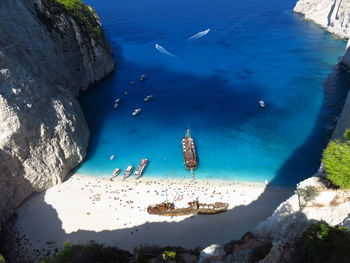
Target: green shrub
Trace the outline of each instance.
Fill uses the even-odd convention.
[[[326,173],[326,177],[335,185],[341,188],[350,188],[350,142],[343,142],[339,140],[335,140],[330,142],[324,151],[322,160]]]
[[[298,243],[295,250],[294,255],[297,260],[296,262],[324,263],[333,262],[342,263],[349,262],[350,256],[350,231],[345,228],[340,226],[332,227],[324,222],[319,222],[310,226],[303,234],[302,238]]]
[[[6,263],[5,259],[0,253],[0,263]]]
[[[129,258],[132,256],[129,252],[117,249],[112,247],[106,246],[92,242],[86,245],[73,245],[66,242],[65,241],[63,250],[55,257],[47,258],[41,260],[41,263],[78,263],[82,262],[86,263],[105,262],[119,262],[117,263],[129,262]]]
[[[81,0],[55,0],[57,3],[62,4],[71,16],[77,20],[77,22],[84,26],[89,32],[94,33],[98,35],[102,34],[102,29],[99,24],[96,24],[92,19],[98,15],[93,11],[93,9],[84,4]]]
[[[350,129],[346,129],[343,136],[344,136],[344,137],[346,141],[350,142]]]
[[[177,259],[177,253],[174,251],[169,251],[165,250],[162,255],[162,258],[165,260],[173,260]]]
[[[314,200],[316,196],[317,198],[318,193],[317,189],[315,187],[311,186],[307,186],[304,188],[299,188],[295,191],[298,195],[299,206],[302,208],[306,206],[308,202]]]
[[[44,13],[39,13],[38,16],[47,27],[50,33],[52,29],[57,29],[57,17],[64,12],[68,13],[69,15],[73,17],[78,24],[87,32],[98,38],[100,35],[104,34],[100,25],[97,21],[98,16],[92,8],[86,5],[80,0],[43,0],[42,2],[44,5],[50,12],[53,16],[48,16]]]

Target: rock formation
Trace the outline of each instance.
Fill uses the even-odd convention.
[[[340,0],[299,0],[296,5],[294,9],[295,12],[304,15],[305,19],[312,21],[317,24],[321,26],[330,32],[341,38],[349,39],[350,35],[350,1]],[[343,59],[344,64],[350,67],[350,42],[349,40],[346,52]]]
[[[337,35],[342,38],[349,38],[350,34],[350,2],[342,0],[299,0],[295,6],[294,11],[304,15],[306,20],[310,20],[323,27],[328,31]]]
[[[114,64],[111,50],[105,38],[97,16],[91,8],[85,15],[90,27],[70,15],[64,7],[53,0],[0,0],[0,167],[0,223],[12,213],[14,208],[21,204],[23,200],[34,192],[41,191],[61,182],[72,168],[78,165],[84,158],[88,143],[89,131],[79,104],[75,98],[80,92],[104,77],[114,69]]]

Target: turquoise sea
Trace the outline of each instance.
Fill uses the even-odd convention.
[[[107,36],[114,51],[117,67],[116,72],[81,97],[80,101],[91,131],[91,140],[86,160],[78,169],[78,173],[94,176],[108,175],[117,167],[124,169],[130,164],[137,165],[141,158],[151,159],[144,177],[191,177],[190,173],[184,169],[181,140],[188,126],[196,142],[199,158],[199,166],[195,173],[196,178],[230,179],[241,181],[269,181],[278,186],[290,186],[317,171],[322,151],[329,137],[350,82],[348,73],[334,68],[344,51],[346,43],[333,37],[317,26],[304,21],[300,16],[291,12],[296,0],[177,0],[85,0],[100,16]],[[188,40],[191,36],[209,29],[208,33],[200,38]],[[154,94],[154,101],[144,102],[144,96]],[[130,115],[135,108],[142,108],[142,112],[136,116]],[[121,98],[118,109],[112,108],[116,98]],[[257,105],[261,98],[267,106],[263,109]],[[142,73],[148,77],[143,82],[138,79]],[[116,159],[108,160],[112,154],[116,155]],[[137,81],[133,87],[129,83],[133,80]],[[156,43],[165,49],[155,48]]]

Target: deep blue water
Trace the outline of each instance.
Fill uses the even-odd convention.
[[[176,0],[84,0],[88,4],[93,6],[101,17],[105,31],[113,48],[117,64],[117,72],[82,96],[80,100],[91,131],[91,142],[86,161],[78,168],[79,173],[96,176],[110,174],[116,166],[124,169],[130,164],[137,165],[141,157],[152,160],[144,176],[179,177],[190,177],[183,164],[181,141],[187,127],[191,129],[198,146],[199,166],[195,173],[196,177],[228,179],[260,182],[266,179],[280,185],[291,185],[317,171],[322,150],[330,134],[331,122],[327,123],[335,115],[337,110],[332,103],[324,103],[327,91],[342,99],[345,85],[349,83],[347,73],[337,73],[335,78],[325,83],[338,59],[344,52],[345,42],[334,38],[313,24],[303,21],[301,17],[290,12],[296,1],[292,0]],[[206,36],[194,41],[185,41],[188,37],[208,28],[212,29]],[[178,58],[164,55],[155,48],[155,44],[161,45]],[[132,117],[130,112],[139,107],[144,110],[138,116]],[[118,96],[122,99],[118,110],[113,109],[114,101]],[[152,102],[144,103],[143,98],[151,93],[155,96]],[[265,109],[258,108],[258,99],[263,99],[267,105]],[[137,79],[143,73],[147,75],[146,81],[141,82]],[[111,153],[117,156],[113,161],[108,160]],[[134,87],[128,84],[133,80],[138,81]]]

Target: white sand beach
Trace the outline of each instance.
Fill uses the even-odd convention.
[[[69,180],[42,193],[36,194],[23,203],[17,211],[18,217],[16,225],[17,237],[25,237],[21,242],[23,249],[30,253],[39,257],[51,253],[57,248],[62,247],[63,242],[68,240],[73,243],[86,243],[92,240],[132,251],[134,247],[142,244],[169,245],[179,245],[189,248],[202,247],[215,243],[224,244],[230,240],[237,239],[247,231],[252,231],[256,225],[270,215],[279,204],[290,196],[292,189],[274,189],[258,183],[239,183],[210,180],[168,179],[152,179],[148,177],[144,177],[136,181],[134,177],[124,180],[120,176],[111,181],[109,177],[101,178],[73,175]],[[166,195],[169,201],[175,201],[176,207],[186,207],[188,202],[198,198],[201,203],[211,203],[218,201],[229,203],[229,211],[215,215],[203,215],[172,217],[165,217],[148,214],[146,210],[150,204],[159,203],[166,200]]]

